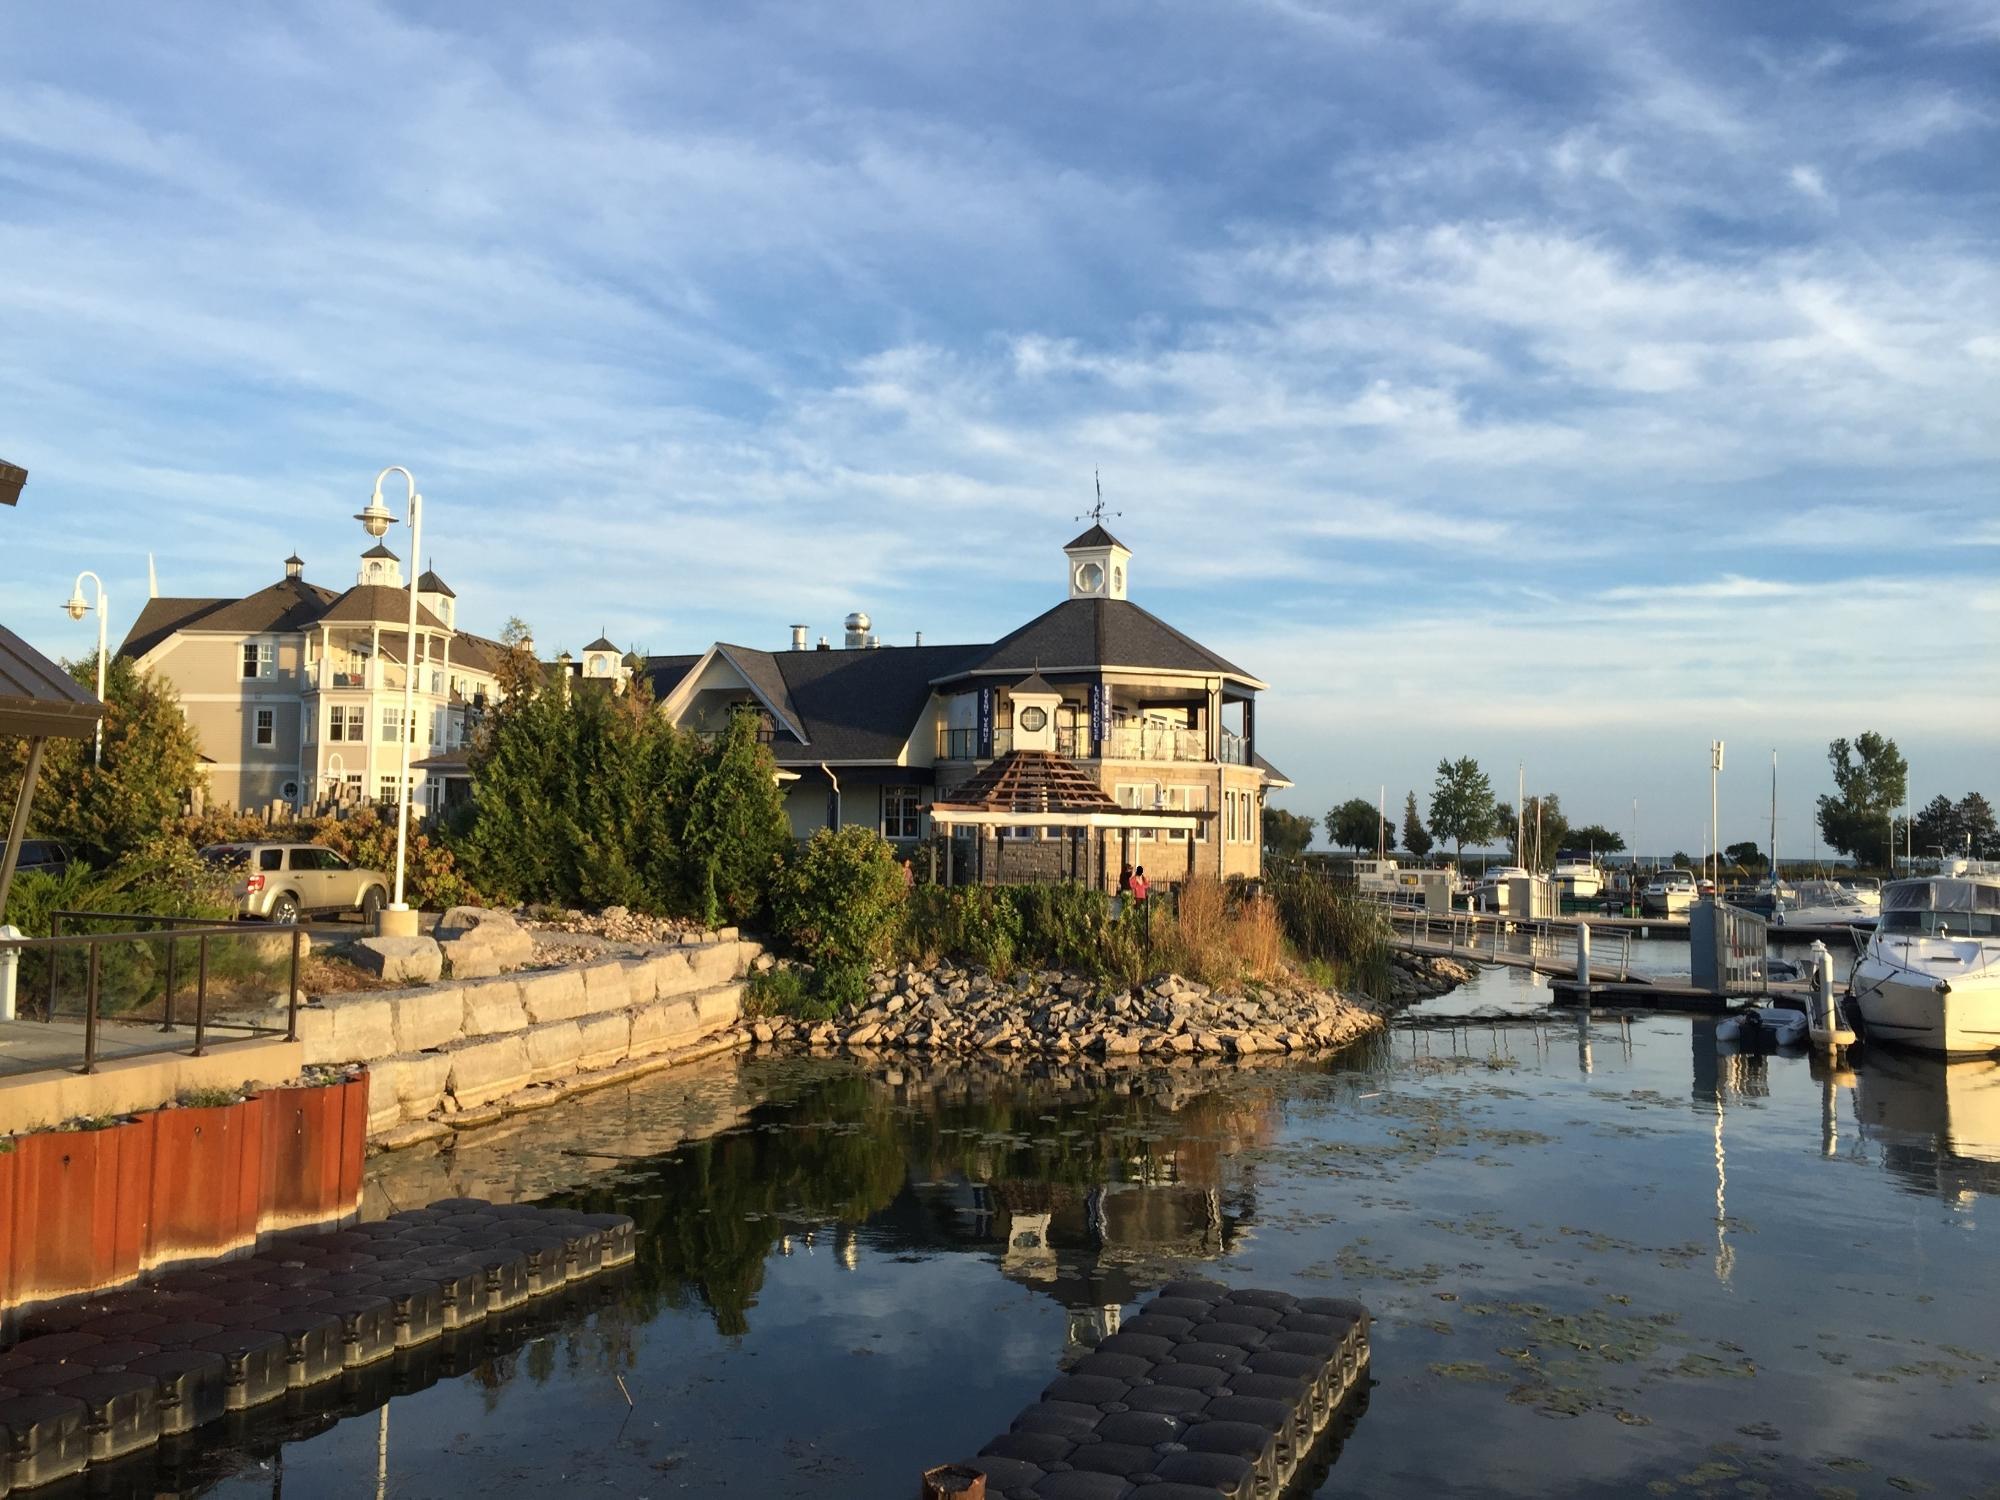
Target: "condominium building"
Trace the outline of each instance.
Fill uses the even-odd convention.
[[[505,646],[456,627],[456,595],[433,570],[417,578],[417,624],[412,638],[401,559],[380,543],[361,555],[353,585],[341,592],[308,582],[298,556],[286,558],[281,579],[242,598],[150,598],[118,652],[172,682],[203,749],[209,802],[249,810],[281,805],[300,812],[332,804],[395,800],[403,738],[410,744],[413,804],[435,812],[469,789],[463,751],[480,714],[498,697]],[[413,683],[414,712],[405,719],[405,681]]]

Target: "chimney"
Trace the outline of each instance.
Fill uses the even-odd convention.
[[[844,623],[844,648],[850,650],[864,649],[868,642],[868,638],[872,622],[866,612],[854,611],[847,616]]]
[[[804,651],[808,649],[808,626],[801,624],[793,624],[791,628],[791,650],[796,651]]]

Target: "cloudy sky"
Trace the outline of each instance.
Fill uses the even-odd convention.
[[[122,633],[156,554],[162,593],[241,594],[272,580],[295,547],[318,582],[351,582],[368,480],[390,462],[414,468],[426,496],[426,545],[476,630],[524,615],[546,648],[609,634],[655,652],[725,639],[779,647],[794,620],[826,633],[864,607],[886,641],[990,639],[1061,597],[1060,555],[1100,468],[1140,601],[1275,684],[1258,725],[1300,811],[1427,783],[1440,755],[1477,755],[1511,796],[1518,761],[1573,814],[1638,829],[1646,848],[1701,847],[1711,737],[1730,742],[1723,839],[1763,835],[1770,749],[1782,751],[1781,844],[1805,853],[1828,738],[1880,728],[1910,757],[1914,795],[2000,790],[2000,22],[1987,0],[1675,4],[1540,0],[754,4],[147,6],[77,3],[0,10],[0,454],[33,472],[19,511],[0,514],[0,616],[48,650],[77,655],[92,637],[54,612],[78,567],[104,574]]]

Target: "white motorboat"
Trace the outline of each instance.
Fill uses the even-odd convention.
[[[1642,896],[1642,911],[1650,915],[1685,915],[1699,898],[1699,886],[1692,871],[1677,868],[1659,872],[1645,887]]]
[[[1935,875],[1889,882],[1882,891],[1880,919],[1866,949],[1853,968],[1849,994],[1865,1039],[1905,1045],[1950,1056],[2000,1053],[2000,864],[1953,860]]]
[[[1483,872],[1473,888],[1472,901],[1474,910],[1488,912],[1505,912],[1509,907],[1510,881],[1532,878],[1531,871],[1516,865],[1505,865],[1491,868]]]
[[[1603,877],[1592,856],[1571,851],[1560,851],[1551,876],[1560,898],[1576,901],[1590,900],[1599,896],[1603,889]]]
[[[1880,915],[1881,891],[1855,887],[1835,880],[1802,880],[1787,886],[1781,886],[1773,893],[1772,925],[1800,927],[1873,925]]]

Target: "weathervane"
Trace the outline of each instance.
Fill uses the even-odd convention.
[[[1102,492],[1100,472],[1094,468],[1093,475],[1096,494],[1094,505],[1084,513],[1074,518],[1079,521],[1089,519],[1100,526],[1107,515],[1104,498]],[[1114,517],[1122,516],[1122,511],[1113,511],[1107,513]]]

